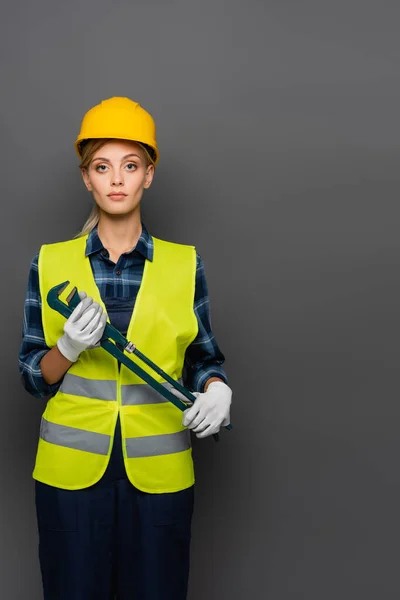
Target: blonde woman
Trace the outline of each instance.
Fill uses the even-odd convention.
[[[93,210],[79,234],[69,240],[41,246],[31,265],[24,311],[23,334],[19,360],[23,384],[33,396],[47,399],[41,422],[34,474],[39,541],[39,555],[45,600],[184,600],[187,596],[191,527],[194,498],[194,473],[191,450],[190,429],[201,439],[218,432],[221,426],[229,424],[232,393],[223,366],[224,358],[213,336],[210,323],[208,295],[203,263],[194,246],[173,243],[151,236],[141,219],[140,204],[144,190],[151,186],[159,156],[153,117],[137,103],[125,97],[113,97],[101,102],[85,113],[75,145],[83,180],[94,199]],[[99,345],[107,320],[175,380],[179,380],[197,396],[194,404],[183,413]],[[81,301],[67,320],[46,303],[48,290],[67,279],[78,288]],[[170,387],[160,375],[150,372],[162,384]]]

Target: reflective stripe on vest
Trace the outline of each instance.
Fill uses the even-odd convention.
[[[82,396],[99,400],[116,400],[116,380],[109,380],[89,379],[74,375],[67,372],[64,376],[62,383],[59,389],[61,393]]]
[[[121,386],[121,401],[122,405],[132,405],[155,404],[166,402],[168,402],[168,400],[148,384],[128,384]],[[174,387],[167,382],[162,382],[161,384],[167,389],[170,390]],[[182,378],[178,379],[179,383],[183,384]]]
[[[126,438],[126,442],[127,458],[138,458],[177,453],[190,449],[190,431],[186,429],[176,433],[132,438]]]
[[[116,380],[106,380],[90,379],[66,373],[59,389],[61,393],[76,395],[99,400],[116,401]],[[155,404],[164,402],[168,402],[168,400],[148,384],[128,384],[121,386],[121,401],[122,405],[132,405]],[[173,386],[167,382],[163,382],[160,384],[170,391]],[[183,384],[182,378],[179,378],[179,383]]]
[[[47,442],[61,446],[71,448],[103,455],[107,455],[110,443],[110,436],[85,430],[53,423],[42,417],[40,432],[40,437]]]

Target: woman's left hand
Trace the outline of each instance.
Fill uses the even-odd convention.
[[[230,422],[230,408],[232,396],[232,390],[228,385],[221,381],[213,381],[208,385],[206,393],[194,392],[196,399],[192,406],[183,412],[183,417],[182,424],[193,430],[198,438],[203,438],[214,434],[218,432],[221,426],[227,426]]]

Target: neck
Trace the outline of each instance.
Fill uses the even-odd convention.
[[[111,215],[101,212],[97,229],[99,237],[104,247],[115,252],[125,252],[136,246],[142,231],[141,217],[139,211],[135,211],[129,215]]]

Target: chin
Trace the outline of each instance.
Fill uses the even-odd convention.
[[[107,207],[102,209],[104,213],[111,215],[127,215],[133,212],[134,208],[135,207],[118,206],[114,206],[116,207]]]
[[[128,209],[120,207],[116,207],[113,211],[113,209],[104,210],[104,212],[109,214],[112,215],[122,215],[131,213],[133,211]]]
[[[116,201],[109,200],[103,203],[99,207],[103,212],[112,215],[119,215],[128,214],[135,210],[139,206],[140,202],[134,203],[128,201],[127,197],[125,200],[116,202]]]

